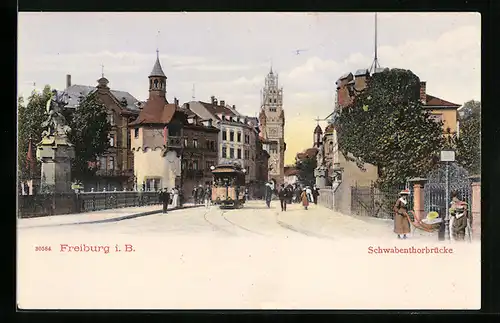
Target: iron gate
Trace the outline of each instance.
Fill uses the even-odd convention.
[[[424,210],[426,214],[431,211],[436,211],[440,216],[444,217],[447,209],[451,201],[451,195],[450,197],[450,201],[446,201],[446,172],[447,168],[445,164],[441,164],[439,168],[435,170],[428,175],[426,184],[424,186]],[[455,162],[448,165],[449,174],[448,180],[450,189],[450,196],[452,191],[458,192],[458,198],[463,201],[467,202],[470,209],[471,193],[471,184],[468,172],[462,167]]]

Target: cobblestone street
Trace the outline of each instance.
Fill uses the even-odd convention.
[[[279,211],[279,202],[274,201],[269,210],[262,201],[250,201],[244,208],[236,210],[222,210],[217,207],[206,208],[201,207],[143,216],[115,222],[78,224],[61,226],[43,226],[43,219],[36,219],[38,227],[19,227],[18,295],[21,308],[54,308],[227,308],[358,308],[444,308],[443,303],[432,301],[446,295],[448,308],[472,308],[480,306],[480,281],[461,279],[465,275],[480,275],[480,249],[478,243],[458,245],[438,242],[437,237],[419,233],[405,241],[397,240],[392,232],[392,221],[350,217],[313,204],[307,212],[298,205],[289,205],[287,212]],[[369,254],[368,247],[379,247],[383,248],[438,247],[454,248],[453,254]],[[61,251],[61,245],[109,246],[108,252],[87,252]],[[50,246],[52,251],[35,251],[35,246]],[[445,277],[435,274],[437,270],[448,273]]]

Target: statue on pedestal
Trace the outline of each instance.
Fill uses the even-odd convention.
[[[65,117],[62,113],[62,108],[68,103],[64,100],[65,94],[57,91],[53,89],[51,97],[46,104],[46,109],[47,119],[41,124],[44,129],[42,136],[42,140],[37,146],[37,158],[42,162],[41,175],[43,188],[51,192],[71,192],[71,161],[75,156],[74,146],[69,142],[67,135],[71,129],[67,124]]]
[[[42,133],[42,138],[54,137],[58,136],[62,137],[66,137],[68,132],[72,130],[67,124],[65,117],[62,113],[62,108],[68,103],[64,100],[65,94],[63,93],[58,93],[58,91],[54,89],[52,92],[51,98],[47,101],[46,106],[46,111],[47,119],[42,123],[42,127],[46,129]]]

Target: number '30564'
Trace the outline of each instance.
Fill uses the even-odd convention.
[[[35,251],[51,251],[51,247],[49,246],[35,246]]]

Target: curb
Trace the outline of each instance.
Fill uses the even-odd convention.
[[[106,223],[117,222],[130,219],[151,215],[159,213],[162,213],[162,209],[151,211],[137,213],[118,217],[108,219],[98,220],[79,222],[68,223],[58,224],[54,224],[35,226],[29,226],[17,228],[20,229],[38,228],[49,227],[55,227],[75,225],[93,224]],[[189,206],[185,206],[181,208],[175,208],[166,211],[171,212],[177,210],[181,210],[200,207],[204,205],[191,205]]]

